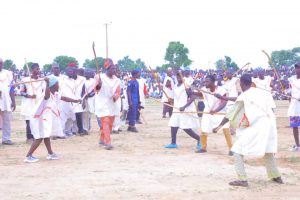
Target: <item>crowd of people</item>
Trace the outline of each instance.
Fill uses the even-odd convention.
[[[142,123],[143,116],[142,111],[146,106],[145,98],[151,98],[162,103],[162,118],[170,117],[168,125],[171,129],[171,143],[164,148],[178,148],[176,138],[178,129],[182,129],[196,141],[196,153],[207,153],[208,134],[222,130],[228,147],[228,155],[235,157],[236,169],[239,179],[229,184],[236,186],[247,186],[248,182],[243,163],[243,156],[252,155],[265,156],[268,174],[271,179],[278,183],[283,183],[277,168],[273,154],[277,151],[277,132],[274,111],[276,107],[274,99],[290,100],[290,105],[288,113],[296,144],[291,150],[300,152],[298,126],[300,126],[300,63],[295,64],[293,71],[283,66],[279,71],[260,69],[243,69],[236,71],[232,69],[222,70],[197,70],[183,69],[177,70],[170,67],[164,73],[153,70],[142,70],[136,69],[130,72],[120,71],[119,67],[110,59],[105,59],[102,73],[95,70],[80,68],[74,63],[69,63],[65,71],[61,73],[59,64],[53,63],[51,73],[41,72],[38,62],[33,63],[28,71],[19,70],[13,72],[3,69],[3,62],[0,57],[0,105],[1,113],[2,145],[13,145],[11,138],[11,112],[16,109],[16,96],[21,96],[21,116],[26,128],[26,140],[31,146],[23,162],[31,163],[40,160],[32,155],[43,140],[48,151],[47,160],[55,160],[60,157],[52,151],[50,138],[57,139],[68,138],[76,135],[81,136],[88,135],[91,128],[91,117],[96,116],[100,132],[99,144],[107,150],[113,149],[110,134],[122,132],[120,128],[122,124],[128,124],[127,131],[137,133],[137,123]],[[237,140],[233,144],[232,135],[237,134]],[[194,131],[201,127],[200,135]]]

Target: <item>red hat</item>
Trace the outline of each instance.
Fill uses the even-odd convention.
[[[104,60],[104,68],[107,69],[112,66],[114,65],[112,60],[109,58],[108,58]]]
[[[76,63],[75,63],[71,62],[73,63],[68,63],[68,67],[76,67]]]

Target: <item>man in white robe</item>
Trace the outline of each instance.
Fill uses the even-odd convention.
[[[30,121],[32,114],[32,108],[36,106],[43,97],[45,90],[46,84],[45,86],[45,81],[39,81],[41,82],[36,82],[26,83],[21,85],[21,94],[22,98],[21,109],[21,117],[25,120],[26,124],[26,139],[27,137],[26,143],[27,143],[31,144],[34,139],[32,134],[31,133]],[[36,80],[40,78],[40,69],[38,64],[34,62],[31,66],[31,75],[28,77],[23,78],[22,81],[26,82]]]
[[[233,186],[237,186],[248,187],[248,182],[244,166],[243,156],[264,156],[268,177],[273,181],[282,184],[283,182],[280,174],[277,168],[274,155],[277,151],[277,132],[275,115],[269,102],[268,98],[265,94],[265,92],[259,89],[251,87],[252,83],[251,75],[245,74],[240,78],[240,84],[243,92],[236,100],[236,102],[243,102],[246,117],[244,118],[247,122],[247,126],[243,127],[237,128],[237,139],[230,151],[234,152],[235,162],[235,166],[238,177],[238,180],[228,183]],[[226,117],[214,131],[217,132],[223,125],[229,121]]]
[[[13,90],[10,86],[13,80],[13,77],[12,72],[7,70],[3,69],[3,61],[0,57],[0,116],[2,120],[2,144],[7,145],[12,145],[13,143],[10,138],[11,136],[11,112],[15,110],[16,107],[14,94]]]
[[[298,127],[300,126],[300,63],[296,63],[298,64],[295,64],[295,71],[296,75],[293,76],[288,79],[290,85],[291,95],[292,96],[288,110],[288,115],[290,118],[290,127],[293,128],[293,132],[295,143],[291,150],[296,152],[300,152],[299,133]]]

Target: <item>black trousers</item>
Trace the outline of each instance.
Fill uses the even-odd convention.
[[[78,133],[83,133],[84,132],[83,129],[82,114],[82,112],[78,113],[75,113],[77,126],[78,128]]]
[[[31,135],[30,121],[31,120],[26,120],[26,138],[29,139],[33,139],[34,138],[32,134]]]

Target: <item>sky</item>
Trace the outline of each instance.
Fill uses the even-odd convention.
[[[189,50],[189,57],[193,62],[190,67],[206,69],[213,68],[216,61],[226,55],[231,57],[240,67],[250,61],[252,67],[267,67],[267,58],[260,50],[264,50],[270,53],[275,50],[290,49],[300,46],[300,1],[294,0],[189,0],[111,0],[107,1],[97,0],[1,0],[0,23],[1,27],[0,42],[0,56],[3,60],[11,58],[18,67],[23,66],[25,57],[30,62],[38,62],[41,66],[52,62],[55,57],[61,55],[75,56],[81,66],[86,58],[93,59],[92,42],[95,41],[97,56],[106,57],[105,23],[109,23],[108,28],[109,57],[116,61],[128,55],[133,61],[139,58],[143,60],[147,66],[156,67],[166,63],[164,57],[169,41],[181,41]]]

